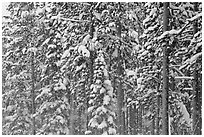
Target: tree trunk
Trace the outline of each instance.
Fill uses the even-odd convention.
[[[201,72],[199,73],[198,71],[198,79],[199,77],[198,84],[198,88],[199,86],[198,91],[198,115],[199,119],[198,122],[199,120],[198,126],[199,130],[198,134],[201,135],[202,135],[202,76]]]
[[[192,124],[193,130],[193,134],[196,134],[197,132],[197,125],[198,127],[197,120],[197,104],[196,103],[197,99],[196,95],[197,91],[197,77],[196,70],[194,70],[193,75],[194,78],[193,83],[193,93],[192,108],[192,121],[193,119]]]
[[[127,118],[128,122],[128,134],[131,135],[132,135],[132,125],[133,125],[131,121],[132,119],[133,121],[132,116],[133,111],[132,110],[132,106],[129,106],[128,109],[128,120]]]
[[[200,109],[201,109],[200,99],[199,97],[199,93],[200,93],[198,89],[199,86],[198,81],[198,73],[196,69],[196,66],[193,72],[193,78],[194,76],[193,83],[193,93],[192,108],[193,108],[192,113],[193,111],[192,116],[193,123],[192,121],[193,127],[193,134],[196,135],[201,135],[201,125],[200,127],[201,123],[200,125],[201,121],[200,122],[201,118],[201,114],[199,114],[199,112],[201,113]]]
[[[78,134],[81,135],[82,135],[82,126],[83,128],[82,123],[82,107],[80,107],[78,111],[78,117],[79,115],[78,122],[79,129]]]
[[[123,116],[124,118],[122,110],[123,106],[124,94],[122,88],[122,64],[121,49],[120,50],[121,46],[121,41],[119,41],[119,46],[117,47],[118,51],[118,62],[117,60],[118,67],[117,71],[119,79],[118,77],[118,79],[119,83],[118,81],[117,97],[117,104],[118,110],[117,114],[118,118],[118,133],[121,135],[125,134],[124,133],[124,123]],[[121,23],[119,19],[119,16],[116,21],[117,35],[120,39],[121,37]]]
[[[167,49],[168,45],[167,42],[165,45],[164,43],[163,50],[163,83],[162,104],[162,109],[163,107],[162,114],[162,133],[163,135],[167,135],[169,134],[169,130],[168,123],[169,122],[168,115],[168,85],[169,79],[168,75],[169,71],[168,64],[169,60],[168,62],[168,53]],[[168,21],[169,11],[168,9],[169,3],[165,2],[164,5],[163,23],[163,32],[168,31]]]
[[[141,103],[141,121],[142,125],[141,127],[142,131],[141,134],[144,135],[145,135],[145,129],[146,129],[143,121],[145,120],[143,119],[144,113],[144,107]]]
[[[35,117],[33,117],[33,116],[35,113],[35,88],[34,90],[35,86],[34,88],[35,84],[34,86],[35,80],[35,76],[33,75],[35,75],[34,60],[34,53],[32,53],[31,58],[31,72],[32,86],[31,84],[32,88],[31,86],[32,90],[31,92],[32,96],[32,133],[34,136],[36,134],[35,123]]]
[[[186,108],[188,112],[190,115],[190,117],[192,117],[192,113],[191,106],[192,103],[189,99],[188,102],[186,104]],[[184,81],[184,86],[188,88],[190,88],[192,87],[188,84],[188,80]],[[191,75],[190,69],[189,68],[186,72],[186,76],[190,77]],[[189,91],[185,91],[187,92],[189,96],[192,96],[192,90],[187,90]],[[190,59],[190,56],[189,57]],[[177,84],[177,81],[176,82]]]
[[[142,104],[140,100],[139,106],[140,105],[138,109],[138,113],[139,117],[138,118],[139,132],[140,135],[143,134],[143,129],[142,116]]]
[[[156,114],[157,112],[156,125],[156,135],[159,135],[160,133],[160,124],[159,126],[160,119],[160,115],[159,117],[160,113],[160,95],[157,95],[157,110]]]
[[[192,108],[193,108],[192,113],[192,117],[193,123],[192,121],[193,129],[193,134],[197,135],[201,135],[201,109],[200,96],[199,98],[201,91],[200,93],[198,89],[199,87],[198,72],[197,67],[198,64],[197,61],[194,67],[193,76],[194,77],[193,82],[193,93]],[[194,23],[193,29],[194,27],[194,36],[198,31],[198,23],[196,20]],[[198,10],[198,4],[196,1],[194,4],[194,11],[197,12]]]
[[[137,122],[136,124],[137,120],[137,112],[136,105],[134,105],[133,108],[133,122],[132,120],[133,124],[133,135],[136,135],[137,125],[136,127]]]
[[[127,114],[127,109],[124,113],[123,111],[123,125],[124,123],[123,127],[124,135],[125,135],[129,134],[127,132],[128,126],[128,122],[127,117],[128,119]]]
[[[151,127],[151,135],[154,135],[155,134],[154,130],[155,132],[155,115],[152,120]]]
[[[120,76],[122,75],[120,75],[121,73],[121,63],[119,63],[118,72],[119,76],[119,80],[117,92],[117,98],[118,112],[118,126],[119,130],[118,131],[120,132],[118,133],[123,135],[124,133],[123,128],[124,130],[123,118],[123,114],[122,110],[123,106],[123,98],[124,94],[123,96],[122,84],[122,80]]]
[[[139,108],[136,108],[136,124],[135,122],[136,126],[136,134],[139,134]]]
[[[157,89],[157,94],[158,92],[157,97],[157,106],[156,115],[156,119],[155,123],[156,133],[154,134],[159,135],[160,129],[159,123],[160,121],[160,90],[159,89],[160,85],[158,82]]]
[[[85,97],[84,111],[82,112],[86,113],[83,115],[85,116],[83,125],[85,126],[83,126],[84,128],[85,133],[88,129],[88,97],[89,95],[87,93],[89,92],[87,92]]]
[[[94,58],[95,60],[94,53],[95,55],[94,51],[90,50],[89,49],[90,55],[89,70],[89,75],[88,79],[89,83],[88,86],[89,84],[89,90],[91,90],[90,88],[93,83],[94,69],[93,67],[94,63]],[[90,38],[91,39],[93,38],[94,30],[94,25],[93,27],[94,23],[94,20],[92,18],[93,18],[93,14],[91,13],[91,23],[89,28],[89,32]],[[86,93],[85,104],[85,110],[86,108],[85,112],[88,112],[89,105],[88,101],[89,103],[89,92]],[[85,116],[85,122],[86,126],[84,127],[86,127],[85,131],[88,131],[89,129],[88,125],[90,118],[90,117],[87,113]]]
[[[124,127],[123,125],[124,130],[123,128],[124,134],[124,135],[128,135],[128,109],[126,99],[127,101],[127,96],[124,95],[124,101],[125,101],[123,105],[125,109],[123,112],[123,119]]]
[[[136,108],[135,110],[135,105],[128,107],[130,108],[129,115],[129,120],[130,130],[129,131],[130,135],[134,135],[135,134],[136,126],[135,128],[136,116],[135,118],[136,110],[135,112]]]
[[[70,135],[74,135],[74,94],[72,93],[69,95],[71,96],[70,105],[70,112],[71,110],[70,115],[70,133],[69,131]]]

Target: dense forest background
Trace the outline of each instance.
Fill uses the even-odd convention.
[[[201,74],[202,66],[202,4],[197,2],[175,2],[167,3],[155,2],[151,3],[141,2],[85,2],[81,3],[67,2],[12,2],[6,7],[11,15],[3,16],[2,29],[2,106],[2,134],[6,135],[55,134],[61,135],[70,134],[74,135],[103,134],[151,135],[158,134],[187,135],[201,134],[202,124],[201,110],[202,102],[202,78]]]

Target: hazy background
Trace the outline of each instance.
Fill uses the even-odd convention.
[[[2,9],[1,13],[2,11],[2,16],[8,15],[9,13],[6,9],[9,4],[9,2],[1,2],[1,7],[2,7],[1,11]]]

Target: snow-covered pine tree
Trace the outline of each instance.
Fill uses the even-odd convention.
[[[116,128],[115,121],[116,115],[114,111],[115,104],[115,100],[113,97],[113,88],[109,79],[109,77],[103,51],[99,50],[97,53],[97,57],[94,62],[94,84],[90,85],[92,90],[90,94],[89,106],[88,111],[91,115],[91,118],[88,125],[90,127],[90,131],[86,131],[86,134],[104,134],[102,135],[109,134],[116,134]]]
[[[10,16],[7,17],[10,21],[3,30],[3,35],[4,33],[3,39],[5,43],[4,49],[8,54],[4,54],[3,63],[5,67],[2,72],[7,71],[8,76],[4,79],[5,85],[9,84],[8,89],[9,92],[5,91],[3,95],[5,98],[6,103],[6,107],[5,112],[9,112],[5,118],[5,124],[3,127],[3,129],[7,130],[7,128],[12,129],[10,132],[3,132],[6,134],[35,134],[35,129],[36,123],[33,116],[36,107],[34,102],[35,96],[35,87],[37,80],[36,78],[39,73],[37,72],[37,68],[39,64],[35,58],[39,57],[39,49],[37,48],[37,44],[36,40],[40,39],[39,35],[41,34],[39,25],[40,23],[36,21],[37,17],[35,14],[36,9],[33,3],[10,3],[8,7],[8,11],[10,12]],[[28,130],[31,128],[33,130]],[[27,60],[24,59],[27,58]]]
[[[170,2],[168,7],[169,13],[169,31],[163,32],[163,3],[159,3],[155,2],[151,3],[113,2],[82,2],[84,3],[68,2],[12,2],[8,7],[10,14],[3,23],[3,35],[2,39],[3,43],[3,81],[2,85],[3,109],[3,122],[2,124],[3,134],[100,134],[156,134],[161,134],[161,107],[162,71],[162,44],[169,43],[167,49],[169,56],[169,125],[170,133],[175,135],[186,134],[200,134],[201,125],[201,96],[199,97],[202,85],[201,75],[202,65],[201,60],[202,52],[202,4],[191,2]],[[121,104],[117,112],[116,101]],[[117,117],[121,120],[117,123]],[[112,96],[108,92],[113,92]],[[115,124],[111,124],[112,119]],[[31,108],[35,105],[35,109]]]
[[[175,85],[176,87],[177,88],[173,88],[177,90],[178,86],[184,84],[180,81],[185,79],[187,79],[184,76],[187,69],[184,68],[189,67],[189,59],[192,54],[193,53],[189,53],[189,51],[194,51],[195,53],[196,49],[190,48],[189,43],[190,39],[188,39],[192,37],[192,28],[190,24],[201,17],[199,11],[195,16],[192,9],[193,6],[192,3],[170,3],[169,7],[170,11],[170,19],[169,23],[170,30],[167,32],[162,34],[161,29],[161,20],[155,21],[151,24],[151,20],[159,19],[161,14],[156,14],[158,13],[162,13],[156,8],[163,5],[160,3],[147,3],[146,6],[150,8],[149,12],[151,13],[143,22],[146,27],[144,26],[147,30],[148,31],[144,30],[144,34],[140,38],[144,38],[145,44],[150,45],[155,42],[159,43],[165,39],[167,38],[170,40],[169,43],[170,47],[169,47],[168,51],[170,55],[169,57],[170,63],[170,85],[172,85],[175,78],[178,80],[177,76],[179,75],[183,77],[183,79],[180,77],[179,83]],[[171,87],[173,86],[170,86],[170,96],[176,100],[178,100],[178,102],[176,103],[170,102],[170,117],[173,118],[173,121],[183,114],[188,114],[184,116],[190,115],[188,113],[180,112],[176,114],[171,112],[172,107],[176,104],[178,106],[183,100],[181,101],[177,99],[179,98],[175,98],[175,93],[176,93]],[[157,47],[155,51],[156,58],[162,55],[161,48]],[[181,134],[186,134],[187,132],[189,135],[189,126],[188,121],[187,119],[183,119],[183,122],[186,123],[186,132]],[[158,58],[159,59],[156,59],[158,63],[157,62],[155,67],[152,67],[153,70],[159,68],[157,67],[161,68],[161,63],[158,62],[162,61]],[[185,96],[187,92],[181,92],[180,96]],[[143,55],[148,55],[149,52],[143,52],[142,50]],[[158,44],[154,44],[151,46],[149,46],[150,50],[154,45],[158,45]],[[154,23],[158,23],[158,27],[156,24],[154,27]],[[172,130],[172,134],[177,134]],[[162,76],[158,72],[159,76],[158,78]],[[200,54],[195,58],[200,57]],[[181,120],[176,122],[181,123]],[[157,28],[155,31],[153,28]],[[182,89],[186,89],[183,86]],[[182,61],[183,59],[187,61]],[[174,127],[178,129],[180,128],[176,127]],[[179,65],[184,64],[181,66]],[[184,126],[179,126],[182,127]]]

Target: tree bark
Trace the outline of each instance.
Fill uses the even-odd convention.
[[[82,135],[82,107],[80,107],[78,111],[78,118],[79,116],[78,121],[78,127],[79,125],[78,129],[79,127],[78,135]]]
[[[136,127],[137,121],[137,111],[135,103],[133,106],[133,119],[135,119],[131,122],[133,122],[133,135],[136,135],[137,125]]]
[[[199,86],[198,91],[198,114],[199,120],[198,127],[199,125],[199,130],[198,134],[201,135],[202,135],[202,76],[201,72],[199,73],[198,71],[198,80],[199,78],[198,83],[198,88]]]
[[[155,132],[155,115],[152,120],[151,127],[151,135],[154,135],[155,134],[154,130]]]
[[[89,80],[89,90],[91,90],[90,88],[93,83],[94,70],[93,65],[94,65],[94,61],[95,57],[94,56],[95,52],[91,50],[89,50],[90,54],[89,70],[89,75],[88,80],[89,78],[88,82]],[[94,35],[94,25],[93,14],[91,10],[91,21],[90,25],[89,30],[90,39],[92,39]],[[86,93],[85,104],[85,110],[86,108],[85,112],[88,112],[89,105],[88,100],[89,102],[89,92]],[[85,116],[85,122],[86,126],[84,127],[86,127],[85,131],[88,131],[89,129],[88,125],[90,118],[90,117],[87,113]]]
[[[139,132],[139,108],[136,108],[136,134],[140,133]]]
[[[197,121],[198,123],[197,118],[197,95],[196,97],[197,91],[197,73],[195,69],[193,72],[194,81],[193,79],[193,93],[192,108],[192,121],[193,119],[192,123],[193,129],[193,134],[197,134],[197,128],[198,124]]]
[[[123,120],[124,126],[123,127],[124,135],[128,135],[128,131],[127,133],[128,127],[128,122],[127,117],[128,119],[127,114],[127,109],[124,113],[123,111]]]
[[[32,53],[31,58],[31,72],[32,86],[31,84],[32,88],[31,86],[32,90],[31,92],[32,96],[32,133],[34,136],[36,134],[35,123],[35,117],[33,117],[33,116],[35,113],[35,86],[34,88],[35,84],[35,75],[34,60],[34,53]]]
[[[200,122],[201,118],[201,114],[199,114],[201,108],[201,104],[198,102],[200,102],[199,93],[200,93],[198,89],[199,86],[198,81],[198,73],[196,69],[196,68],[195,66],[193,73],[193,78],[194,76],[193,83],[193,93],[192,108],[193,108],[192,113],[192,117],[193,123],[192,121],[193,129],[193,134],[196,135],[201,135],[201,125],[200,127],[201,123],[200,125],[201,121]]]
[[[157,89],[157,94],[158,92],[157,99],[157,104],[156,117],[156,121],[155,122],[156,126],[155,124],[156,132],[156,133],[154,134],[159,135],[160,129],[159,123],[160,121],[160,90],[159,89],[160,85],[158,82]]]
[[[135,114],[136,116],[136,110],[135,105],[131,106],[130,105],[129,118],[129,122],[130,128],[129,132],[132,136],[133,135],[135,134],[136,126],[135,125],[136,119]]]
[[[70,112],[71,110],[70,115],[70,133],[69,131],[70,135],[74,135],[74,94],[72,93],[69,95],[71,96],[70,105]]]
[[[139,134],[143,134],[143,129],[142,116],[142,105],[141,101],[139,101],[139,105],[140,105],[138,109],[138,115],[139,115],[138,119],[138,123],[139,127],[138,126],[139,130]]]
[[[201,107],[200,98],[201,92],[199,90],[199,85],[198,72],[197,67],[198,69],[198,64],[197,61],[194,67],[193,75],[194,79],[193,80],[193,95],[192,106],[193,110],[192,113],[192,117],[193,123],[192,121],[193,129],[193,134],[197,135],[201,135]],[[199,22],[195,21],[193,26],[194,30],[194,36],[198,31],[198,23]],[[194,4],[194,11],[197,12],[198,10],[198,4],[196,1]]]
[[[169,74],[168,61],[169,63],[168,58],[168,53],[167,48],[168,46],[167,41],[166,43],[163,47],[163,82],[162,105],[163,110],[162,111],[162,133],[163,135],[167,135],[169,134],[169,130],[168,123],[169,122],[168,115],[168,91],[169,89],[168,84],[169,80],[169,76],[168,72]],[[168,31],[168,22],[169,22],[168,20],[169,12],[168,8],[169,4],[168,2],[165,2],[164,5],[163,23],[163,32]]]
[[[121,45],[121,41],[119,41],[119,46],[117,47],[118,51],[118,62],[117,60],[118,67],[117,71],[118,75],[119,79],[118,77],[118,82],[117,97],[117,104],[118,110],[117,114],[118,118],[118,133],[121,135],[125,134],[124,133],[124,127],[123,112],[122,110],[123,106],[124,94],[122,88],[122,64],[121,49],[120,50]],[[120,38],[121,38],[121,23],[119,19],[119,16],[116,21],[117,36]]]

